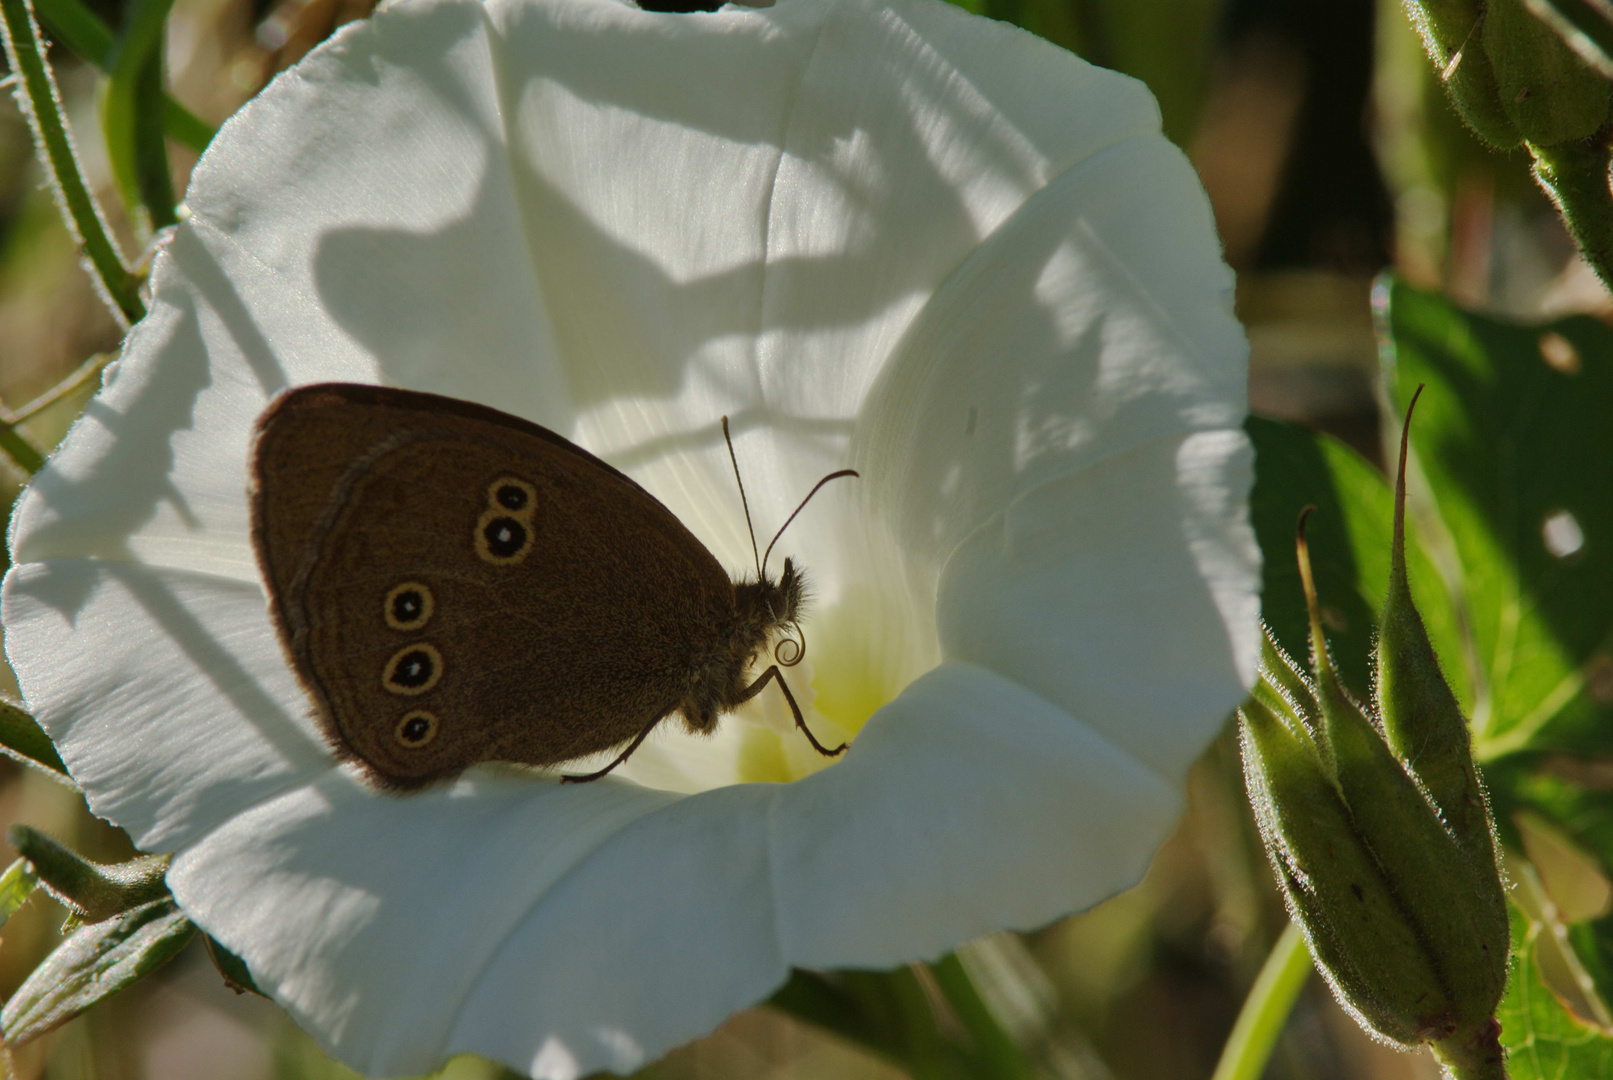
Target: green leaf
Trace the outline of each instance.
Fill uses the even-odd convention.
[[[1513,823],[1518,813],[1529,810],[1557,823],[1579,842],[1602,858],[1604,865],[1613,865],[1609,858],[1613,853],[1613,792],[1592,784],[1602,783],[1589,777],[1568,758],[1556,758],[1540,762],[1521,757],[1492,764],[1485,771],[1490,780],[1498,825],[1506,845],[1520,851],[1523,846]]]
[[[1532,955],[1541,927],[1534,923],[1523,940],[1524,948],[1515,962],[1511,983],[1498,1014],[1502,1027],[1501,1042],[1508,1052],[1507,1067],[1512,1080],[1561,1080],[1573,1077],[1595,1077],[1613,1075],[1613,1039],[1584,1024],[1568,1012],[1541,979],[1539,966]]]
[[[1513,963],[1507,990],[1497,1014],[1502,1026],[1501,1041],[1508,1052],[1507,1067],[1511,1080],[1560,1080],[1613,1075],[1613,1033],[1570,1012],[1557,991],[1547,982],[1547,972],[1555,971],[1560,981],[1572,959],[1543,912],[1537,908],[1532,916],[1516,903],[1512,908]],[[1528,873],[1522,875],[1516,895],[1531,892],[1537,887]]]
[[[49,770],[66,778],[67,770],[49,737],[33,718],[19,706],[0,697],[0,752],[24,762]]]
[[[1388,590],[1393,509],[1392,486],[1371,464],[1339,440],[1293,424],[1252,416],[1245,426],[1256,447],[1256,482],[1251,498],[1251,515],[1264,558],[1262,577],[1262,612],[1280,646],[1294,658],[1308,656],[1306,608],[1295,556],[1295,524],[1305,505],[1317,506],[1306,526],[1324,626],[1342,681],[1362,701],[1369,690],[1369,649]],[[1455,608],[1439,574],[1409,526],[1407,541],[1408,570],[1413,596],[1454,691],[1465,708],[1472,707],[1472,680],[1465,663]]]
[[[2,927],[30,896],[38,882],[37,875],[26,858],[18,858],[0,876],[0,927]]]
[[[62,944],[33,971],[0,1012],[0,1035],[8,1046],[20,1045],[71,1019],[93,1005],[144,978],[174,957],[198,931],[170,897],[139,906],[116,917],[82,927]]]
[[[1609,853],[1613,853],[1613,791],[1587,786],[1586,781],[1601,782],[1591,774],[1597,765],[1587,768],[1561,757],[1533,764],[1517,756],[1499,762],[1489,770],[1498,831],[1513,852],[1525,851],[1526,841],[1519,826],[1530,818],[1557,828],[1575,848],[1577,859],[1565,868],[1561,852],[1545,851],[1546,856],[1556,856],[1556,866],[1541,870],[1515,855],[1509,861],[1515,879],[1548,880],[1535,886],[1552,901],[1552,921],[1589,981],[1581,988],[1604,1003],[1613,1003],[1613,914],[1572,921],[1562,910],[1577,891],[1582,899],[1606,890]],[[1566,896],[1552,897],[1554,888],[1566,889]],[[1542,826],[1535,824],[1537,836]]]
[[[1591,318],[1575,317],[1540,326],[1515,325],[1462,312],[1443,299],[1392,281],[1380,290],[1380,323],[1389,340],[1385,355],[1391,395],[1403,403],[1419,383],[1426,383],[1410,441],[1459,572],[1461,597],[1482,677],[1472,712],[1478,758],[1488,760],[1519,751],[1554,750],[1588,754],[1613,752],[1613,422],[1613,330]]]

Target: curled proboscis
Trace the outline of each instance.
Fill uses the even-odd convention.
[[[792,622],[790,626],[791,633],[783,637],[774,648],[774,657],[778,664],[784,667],[794,667],[804,659],[806,647],[802,628],[798,622]]]

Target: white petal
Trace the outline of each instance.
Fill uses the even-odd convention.
[[[553,1080],[589,1074],[603,1067],[624,1074],[677,1044],[715,1028],[726,1016],[763,998],[788,975],[786,961],[778,950],[767,846],[768,808],[777,787],[752,783],[693,795],[619,832],[551,890],[503,945],[464,1007],[450,1045],[455,1050],[476,1050]]]
[[[427,1071],[455,1052],[473,1051],[541,1076],[572,1077],[607,1068],[626,1071],[760,998],[788,972],[776,948],[766,852],[768,785],[744,785],[683,799],[614,781],[572,787],[476,770],[451,787],[402,798],[378,798],[341,773],[242,815],[178,857],[168,879],[185,909],[247,959],[260,986],[274,993],[337,1057],[373,1076]]]
[[[1103,736],[1156,770],[1169,784],[1179,784],[1192,760],[1245,695],[1253,673],[1259,559],[1243,506],[1252,474],[1250,446],[1239,430],[1156,441],[1061,480],[1039,485],[981,528],[955,552],[941,580],[938,621],[946,656],[986,665],[1091,723]],[[1207,570],[1229,587],[1220,593],[1206,585]]]
[[[1092,904],[1133,882],[1179,810],[1179,791],[1074,718],[983,668],[954,664],[921,679],[881,713],[842,764],[791,785],[740,785],[681,798],[611,781],[577,788],[476,770],[452,787],[399,799],[378,798],[341,773],[244,813],[180,855],[168,877],[183,906],[248,961],[256,977],[342,1060],[375,1076],[421,1071],[457,1052],[474,1050],[541,1077],[570,1078],[603,1069],[629,1071],[767,994],[795,966],[885,966],[941,952],[992,929],[1041,926],[1074,905]]]
[[[409,4],[375,23],[375,32],[348,32],[281,78],[227,123],[198,168],[186,201],[193,214],[157,259],[151,314],[130,333],[124,356],[139,359],[97,400],[19,506],[15,560],[85,555],[145,561],[257,580],[243,497],[252,421],[279,389],[311,381],[383,381],[485,401],[566,431],[570,426],[570,400],[548,336],[502,148],[484,15],[479,3]]]
[[[1118,739],[1175,777],[1252,676],[1258,555],[1242,504],[1252,480],[1242,433],[1245,341],[1225,302],[1231,280],[1210,238],[1207,208],[1180,153],[1156,136],[1120,144],[1057,177],[982,244],[929,301],[868,397],[850,456],[865,477],[856,493],[875,536],[862,559],[847,559],[886,609],[909,609],[914,628],[967,628],[989,648],[951,641],[949,654],[1017,676],[1041,672],[1025,684],[1047,694],[1047,682],[1091,684],[1093,693],[1049,696],[1079,716],[1149,734]],[[1028,493],[1089,470],[1101,476],[1109,459],[1195,431],[1225,432],[1229,447],[1179,475],[1169,463],[1128,483],[1102,485],[1102,502],[1078,484],[1044,488],[1039,499],[1073,499],[1074,512],[1125,517],[1130,507],[1150,507],[1152,538],[1137,530],[1104,552],[1130,562],[1146,561],[1149,541],[1160,564],[1122,575],[1101,557],[1040,555],[1042,571],[1014,561],[986,571],[963,558]],[[1081,660],[1084,642],[1095,635],[1112,645],[1111,626],[1130,636],[1123,670]],[[1184,665],[1161,677],[1172,692],[1151,691],[1132,677],[1167,661]],[[937,617],[933,606],[944,566],[954,608]],[[1127,696],[1133,692],[1170,701],[1139,716]],[[1177,611],[1148,602],[1166,583],[1179,594]],[[1088,591],[1106,597],[1107,607],[1073,606],[1067,601]],[[1071,532],[1061,537],[1074,553],[1089,541]],[[1146,721],[1162,716],[1169,724],[1157,733]],[[1084,654],[1117,658],[1107,645]],[[1161,743],[1158,752],[1136,745],[1139,738]],[[1184,743],[1169,743],[1166,730],[1188,736]],[[1214,507],[1200,504],[1210,491],[1220,495]]]
[[[1157,133],[1158,112],[1142,84],[1086,64],[1025,32],[1002,24],[983,24],[950,5],[859,1],[839,4],[819,35],[811,64],[801,76],[770,216],[768,287],[763,364],[767,395],[789,414],[814,417],[851,415],[918,310],[966,256],[1052,178],[1115,144]]]
[[[258,580],[247,536],[244,462],[250,424],[267,397],[242,384],[240,369],[210,369],[197,304],[187,296],[181,304],[155,301],[151,314],[134,329],[129,340],[151,348],[159,360],[130,366],[120,362],[108,369],[105,388],[86,408],[62,446],[19,499],[12,540],[12,560],[18,564],[38,559],[86,557],[118,561],[150,559],[172,566],[205,570],[246,583]],[[198,425],[198,401],[206,396],[210,423]]]
[[[343,366],[368,367],[365,379],[480,400],[565,430],[571,410],[564,380],[559,378],[529,253],[521,239],[522,208],[512,188],[493,64],[496,48],[482,4],[428,2],[396,6],[381,18],[349,26],[274,83],[226,124],[195,174],[187,198],[194,225],[230,280],[254,298],[211,344],[223,347],[214,363],[235,364],[256,333],[267,343],[290,383],[342,377]]]
[[[264,599],[258,586],[130,563],[67,559],[15,567],[5,578],[3,608],[9,658],[34,710],[97,814],[124,827],[143,851],[172,851],[258,801],[330,771],[335,765],[309,713],[307,700],[275,644]]]
[[[773,817],[775,893],[785,953],[793,965],[808,967],[883,967],[918,958],[932,959],[963,941],[1000,928],[1031,929],[1132,885],[1179,811],[1180,791],[1103,737],[1085,718],[1065,712],[1013,682],[973,665],[952,663],[919,679],[876,715],[840,764],[783,788]]]
[[[1153,440],[1195,430],[1237,427],[1244,412],[1245,341],[1227,302],[1232,281],[1213,244],[1207,207],[1180,152],[1158,137],[1120,145],[1060,176],[971,254],[930,301],[888,364],[864,409],[851,459],[865,474],[864,497],[927,586],[958,543],[1023,492]]]

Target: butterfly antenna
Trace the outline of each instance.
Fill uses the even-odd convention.
[[[741,498],[753,553],[753,559],[756,559],[757,544],[737,459],[730,434],[728,417],[724,415],[721,419],[722,428],[737,484]],[[759,582],[762,577],[762,561],[758,559],[756,563]]]
[[[762,574],[771,552],[780,537],[801,511],[820,489],[833,480],[844,477],[860,477],[859,473],[852,469],[843,469],[827,475],[818,482],[786,520],[775,535],[764,553],[759,568],[759,575]]]

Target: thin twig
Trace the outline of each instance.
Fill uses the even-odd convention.
[[[0,404],[0,421],[13,425],[22,423],[69,395],[100,373],[117,355],[111,351],[93,355],[70,374],[46,391],[15,411],[9,411]]]

